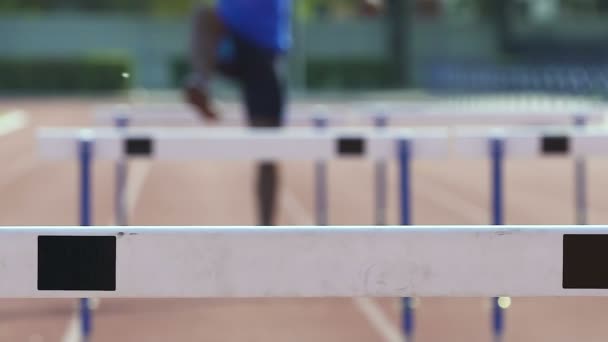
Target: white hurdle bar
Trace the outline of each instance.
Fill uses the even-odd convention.
[[[0,227],[0,258],[3,262],[0,298],[55,298],[108,297],[181,298],[348,297],[511,296],[608,296],[608,270],[601,265],[608,259],[608,226],[426,226],[420,227],[376,226],[356,227],[16,227]]]
[[[526,129],[516,128],[473,129],[460,129],[454,136],[455,140],[453,145],[455,154],[462,158],[486,158],[489,153],[489,141],[498,140],[502,142],[505,158],[523,159],[545,157],[608,157],[608,129],[604,127],[570,128],[566,127],[553,127],[551,128],[532,128]]]
[[[189,129],[185,128],[131,128],[121,131],[109,128],[89,129],[67,128],[43,128],[38,131],[39,151],[43,157],[51,159],[74,159],[78,154],[79,140],[89,140],[93,142],[93,154],[95,159],[118,160],[124,157],[143,157],[155,159],[173,160],[329,160],[338,158],[391,159],[397,158],[399,141],[406,140],[410,143],[411,158],[444,158],[447,154],[447,135],[444,129],[415,130],[405,129],[380,130],[363,128],[328,129],[320,131],[313,128],[258,129],[242,128]]]
[[[470,101],[446,98],[394,102],[384,102],[374,105],[368,103],[352,102],[345,104],[303,105],[303,108],[289,108],[285,120],[286,125],[308,125],[315,119],[322,117],[332,125],[337,126],[356,124],[371,125],[376,117],[383,117],[392,124],[409,125],[413,124],[442,125],[467,125],[490,124],[513,125],[572,125],[579,121],[589,124],[603,123],[608,112],[605,105],[601,102],[592,100],[548,98],[537,101],[490,97]],[[192,125],[205,123],[192,107],[186,104],[157,103],[149,104],[140,103],[125,105],[103,105],[94,110],[94,119],[96,124],[105,126],[114,124],[119,117],[127,117],[131,126],[153,125],[163,123]],[[224,110],[220,123],[242,125],[246,123],[245,115],[235,112],[238,107],[224,106],[233,110]]]

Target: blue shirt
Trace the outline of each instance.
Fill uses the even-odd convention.
[[[237,34],[263,47],[280,52],[286,51],[291,46],[291,20],[292,0],[219,0],[218,8],[220,16],[228,27]]]

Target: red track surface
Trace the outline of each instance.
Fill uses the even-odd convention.
[[[96,313],[94,341],[388,341],[386,335],[398,331],[398,299],[376,299],[364,302],[348,299],[280,300],[143,300],[102,300]],[[36,154],[34,136],[36,126],[90,124],[90,110],[100,100],[22,100],[0,104],[0,109],[23,108],[30,114],[32,121],[28,128],[0,138],[0,225],[77,225],[77,183],[75,163],[42,162]],[[253,178],[253,163],[157,163],[137,162],[132,165],[131,183],[143,182],[130,218],[132,225],[254,225]],[[417,162],[414,169],[415,189],[414,220],[416,224],[488,224],[488,164],[483,162]],[[506,341],[605,341],[608,337],[605,318],[608,313],[608,298],[516,298],[508,311]],[[572,191],[572,163],[562,160],[507,162],[507,224],[568,224],[574,222]],[[490,341],[489,299],[447,299],[423,298],[417,314],[418,341]],[[1,300],[0,305],[0,341],[61,341],[73,312],[74,300]],[[330,167],[330,218],[332,224],[372,224],[372,166],[359,162],[333,162]],[[283,163],[281,224],[292,225],[312,223],[312,166],[307,163]],[[95,166],[95,224],[106,225],[112,221],[113,170],[111,164],[101,162]],[[608,219],[606,199],[608,162],[590,161],[590,185],[591,223],[600,224]],[[395,170],[391,169],[390,222],[397,223]],[[370,304],[381,314],[374,316],[364,309]],[[382,330],[372,316],[388,325]]]

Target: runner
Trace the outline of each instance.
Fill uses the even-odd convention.
[[[291,30],[292,0],[218,0],[217,7],[202,7],[198,8],[193,19],[191,38],[191,60],[194,71],[186,84],[186,100],[197,108],[206,120],[217,121],[219,117],[210,100],[209,81],[218,74],[236,81],[240,88],[248,117],[248,122],[251,127],[282,127],[286,96],[285,76],[279,62],[291,46]],[[258,168],[258,207],[259,224],[264,226],[273,225],[278,182],[278,172],[276,164],[271,162],[262,162]],[[380,1],[367,0],[362,2],[366,11],[379,6]]]

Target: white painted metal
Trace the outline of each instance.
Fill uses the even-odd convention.
[[[216,297],[228,298],[245,297],[325,297],[486,296],[607,296],[608,290],[598,289],[571,290],[562,288],[563,256],[563,234],[608,234],[607,226],[472,226],[370,227],[354,226],[350,227],[8,227],[0,228],[0,254],[1,268],[0,297]],[[117,249],[117,288],[112,292],[37,291],[37,239],[38,235],[97,236],[115,236]]]

